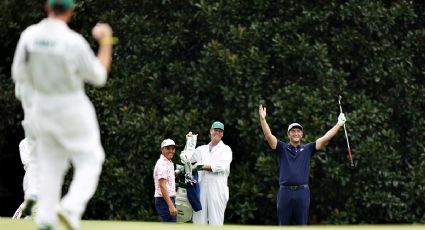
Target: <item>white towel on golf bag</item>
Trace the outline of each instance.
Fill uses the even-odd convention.
[[[186,148],[185,150],[181,152],[180,157],[181,161],[183,164],[185,168],[185,183],[196,183],[196,182],[193,178],[192,173],[193,167],[191,161],[191,159],[194,153],[196,146],[197,139],[197,135],[193,135],[187,140],[186,144]]]

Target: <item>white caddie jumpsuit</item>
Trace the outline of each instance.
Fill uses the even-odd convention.
[[[224,222],[224,217],[225,211],[229,197],[229,189],[227,183],[228,177],[230,173],[230,166],[232,159],[232,152],[229,146],[220,141],[217,145],[212,148],[210,153],[209,145],[204,145],[197,147],[192,157],[192,162],[197,162],[206,165],[211,165],[212,172],[206,171],[199,171],[200,199],[202,207],[202,210],[197,212],[193,212],[193,224],[203,225],[207,224],[215,226],[222,226]]]
[[[25,174],[23,180],[23,188],[25,196],[25,198],[32,197],[37,197],[37,173],[36,175],[37,167],[36,161],[34,154],[34,143],[30,142],[28,138],[24,138],[19,144],[19,149],[21,161],[25,170]]]
[[[39,191],[38,212],[36,218],[37,225],[47,224],[57,227],[57,208],[61,195],[61,189],[64,175],[71,162],[74,167],[73,180],[68,192],[60,202],[60,208],[66,210],[74,216],[81,218],[88,201],[95,192],[104,159],[104,151],[101,145],[99,128],[94,108],[84,90],[84,81],[96,86],[101,86],[105,84],[107,77],[107,71],[97,58],[87,42],[82,36],[70,29],[64,21],[50,18],[46,18],[39,23],[29,27],[22,33],[16,49],[13,66],[13,78],[15,82],[23,82],[31,84],[33,88],[31,118],[33,122],[37,145],[36,149],[39,165]]]

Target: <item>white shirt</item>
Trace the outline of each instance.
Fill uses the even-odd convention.
[[[105,68],[96,57],[87,42],[81,35],[70,29],[64,21],[50,18],[46,18],[37,24],[31,26],[24,30],[17,46],[12,67],[12,76],[15,82],[24,83],[30,83],[37,92],[48,95],[68,93],[72,93],[84,90],[84,82],[88,82],[96,86],[101,86],[105,84],[107,77],[107,73]],[[20,93],[21,99],[27,101],[24,93]]]
[[[229,146],[220,141],[217,145],[212,148],[210,153],[210,149],[209,145],[203,145],[196,148],[195,152],[192,157],[192,162],[196,162],[201,163],[205,165],[211,165],[212,172],[204,171],[200,171],[200,178],[206,175],[222,175],[228,177],[230,173],[230,166],[232,159],[232,151]]]
[[[16,49],[12,69],[12,77],[16,84],[31,86],[32,92],[28,94],[20,93],[23,108],[26,101],[32,102],[31,111],[32,124],[37,136],[54,137],[63,147],[71,152],[79,152],[89,148],[98,148],[100,140],[100,135],[94,108],[84,91],[84,82],[97,86],[101,86],[105,84],[107,77],[107,70],[97,58],[87,42],[81,35],[70,29],[64,21],[52,18],[47,18],[29,27],[22,33]]]

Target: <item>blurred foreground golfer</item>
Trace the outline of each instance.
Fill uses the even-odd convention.
[[[46,4],[47,17],[40,22],[29,27],[22,33],[16,49],[12,70],[13,78],[16,84],[31,85],[33,92],[25,98],[31,100],[33,104],[31,108],[31,124],[34,128],[36,139],[36,154],[39,164],[39,190],[38,211],[36,215],[36,224],[39,230],[58,230],[58,216],[69,229],[76,230],[80,229],[80,221],[89,200],[95,192],[104,159],[104,151],[101,145],[99,129],[94,107],[85,93],[83,83],[87,82],[95,86],[101,86],[105,84],[110,66],[113,40],[111,27],[106,24],[99,24],[92,29],[93,36],[100,43],[97,58],[86,40],[79,34],[70,29],[67,25],[72,16],[74,8],[74,0],[48,0]],[[74,168],[74,173],[72,182],[68,192],[61,201],[61,192],[64,176],[71,162]]]

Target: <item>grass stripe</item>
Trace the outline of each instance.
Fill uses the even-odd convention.
[[[190,223],[184,223],[186,224],[179,223],[170,225],[157,222],[115,221],[106,221],[84,220],[82,226],[84,230],[139,230],[143,229],[164,230],[187,230],[210,229],[218,229],[213,227],[203,226],[197,226]],[[316,230],[335,229],[372,230],[408,230],[425,229],[425,225],[309,225],[308,229]],[[33,220],[12,220],[11,218],[0,218],[0,230],[36,230]],[[225,225],[219,230],[271,230],[282,229],[282,227],[276,226],[264,226],[242,225]],[[284,227],[284,229],[305,229],[305,227]]]

